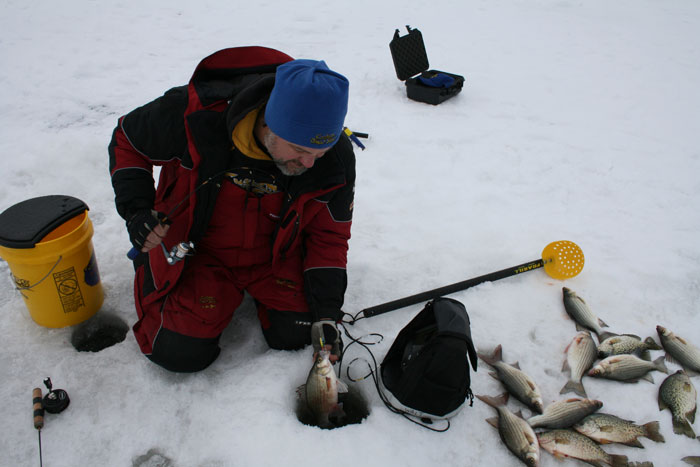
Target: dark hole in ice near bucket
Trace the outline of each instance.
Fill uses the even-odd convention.
[[[360,424],[369,414],[368,403],[357,386],[350,384],[347,393],[339,393],[338,402],[342,404],[345,416],[341,418],[329,418],[329,426],[320,426],[314,414],[308,406],[303,395],[299,395],[296,399],[296,410],[297,418],[301,423],[311,426],[317,426],[324,429],[333,429],[352,424]]]
[[[87,352],[97,352],[121,342],[125,339],[129,326],[120,318],[116,315],[101,311],[91,318],[80,324],[75,326],[71,338],[71,343],[76,350]]]

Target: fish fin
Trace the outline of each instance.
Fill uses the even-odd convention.
[[[343,381],[339,379],[337,379],[337,389],[339,393],[346,393],[348,392],[348,388],[347,384]]]
[[[490,374],[489,375],[495,379],[498,380],[500,380],[498,376],[498,373],[493,371],[492,371],[488,373]]]
[[[568,359],[566,359],[563,364],[561,372],[570,372],[571,370],[569,363],[568,364]]]
[[[662,350],[662,347],[658,344],[656,342],[653,338],[654,337],[648,336],[644,341],[644,342],[650,350]]]
[[[659,411],[662,411],[669,408],[665,401],[662,399],[661,394],[662,393],[659,393],[657,398],[659,409]]]
[[[650,351],[645,349],[639,352],[638,353],[639,358],[646,361],[651,361],[651,355]]]
[[[602,327],[609,327],[602,319],[598,318],[598,324]],[[617,335],[612,333],[611,333],[613,335]]]
[[[695,420],[696,407],[690,411],[686,413],[686,418],[691,422],[689,423],[694,424]]]
[[[608,464],[612,467],[627,467],[628,465],[628,457],[623,455],[610,455],[610,464]]]
[[[638,379],[635,380],[631,380],[628,382],[635,382],[639,381],[639,379],[643,379],[653,384],[654,382],[653,376],[649,373],[646,374]]]
[[[519,410],[513,414],[521,418],[524,418],[522,412],[522,410]]]
[[[665,357],[665,361],[669,363],[681,365],[679,363],[670,353],[666,352]]]
[[[670,372],[664,363],[664,357],[662,356],[658,358],[653,362],[657,370],[667,374]]]
[[[577,331],[584,331],[588,329],[582,326],[576,322],[575,325]]]
[[[498,417],[490,417],[492,418],[485,419],[485,421],[495,428],[499,429],[499,421]]]
[[[598,336],[599,342],[602,342],[607,339],[611,337],[617,336],[617,334],[616,333],[608,332],[601,332]]]
[[[622,334],[622,336],[626,336],[635,338],[636,339],[641,341],[641,337],[637,335],[633,334],[625,333],[626,334]]]
[[[644,430],[644,436],[653,441],[658,442],[665,442],[665,438],[661,435],[660,430],[659,421],[653,421],[648,423],[647,423],[642,426]]]
[[[690,465],[695,466],[700,466],[700,456],[687,456],[681,459],[681,460]]]
[[[306,384],[303,384],[298,387],[297,386],[296,392],[299,399],[305,400],[305,394]]]
[[[695,370],[686,368],[685,370],[686,374],[690,377],[694,377],[700,375],[700,372],[699,372]]]
[[[635,438],[635,439],[622,443],[623,444],[632,447],[640,448],[644,448],[644,446],[639,440]]]
[[[519,370],[521,370],[520,365],[519,367],[519,362],[517,361],[515,362],[511,365],[511,366]]]
[[[568,393],[573,392],[582,397],[587,398],[586,392],[584,387],[582,383],[570,380],[565,385],[560,392],[560,394],[564,394]]]
[[[694,439],[697,438],[689,422],[685,419],[681,420],[677,419],[674,417],[672,421],[673,425],[673,429],[674,433],[684,435]]]

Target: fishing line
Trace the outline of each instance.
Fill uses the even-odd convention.
[[[383,341],[384,335],[377,333],[370,333],[360,338],[356,338],[351,335],[344,324],[348,324],[353,325],[357,320],[347,313],[343,314],[352,317],[353,321],[341,321],[340,324],[350,341],[341,354],[339,361],[339,369],[338,374],[342,373],[342,359],[348,348],[350,348],[353,344],[357,344],[364,348],[371,357],[372,364],[366,359],[359,357],[352,360],[348,365],[346,371],[346,375],[349,380],[353,382],[359,382],[371,376],[378,394],[381,400],[390,411],[403,417],[413,423],[429,430],[436,432],[444,432],[450,429],[450,421],[445,419],[446,427],[442,428],[436,428],[429,425],[433,422],[427,418],[422,418],[418,420],[413,419],[416,416],[392,405],[380,387],[377,371],[378,365],[375,357],[369,346],[378,344]],[[369,372],[361,378],[354,379],[350,374],[350,370],[353,364],[360,359],[368,365]],[[370,336],[375,336],[380,338],[375,342],[363,342],[361,339]]]

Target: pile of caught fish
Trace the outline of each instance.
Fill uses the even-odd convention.
[[[574,321],[579,332],[567,347],[564,369],[570,371],[570,378],[559,394],[573,392],[582,397],[556,401],[545,407],[541,393],[533,379],[520,369],[518,364],[509,365],[504,362],[500,344],[490,355],[479,353],[479,357],[496,371],[490,374],[500,380],[507,392],[497,397],[476,395],[479,399],[497,410],[498,417],[486,420],[499,430],[500,437],[509,450],[528,466],[539,466],[540,448],[559,458],[574,458],[596,466],[654,465],[648,462],[639,464],[629,463],[626,456],[609,454],[599,445],[613,443],[643,448],[638,438],[645,437],[657,442],[665,441],[659,430],[659,421],[653,421],[642,425],[611,415],[597,412],[603,405],[602,401],[588,399],[582,380],[584,376],[603,378],[632,383],[643,379],[653,382],[650,372],[657,371],[668,374],[663,355],[651,362],[650,350],[666,350],[666,360],[680,364],[684,368],[667,377],[659,388],[658,400],[659,410],[670,409],[674,433],[696,438],[691,425],[695,419],[697,392],[689,376],[700,374],[700,350],[662,326],[656,326],[661,346],[651,337],[645,339],[629,334],[619,335],[602,330],[608,325],[595,316],[583,299],[566,287],[562,289],[565,310]],[[520,411],[513,413],[506,406],[510,394],[536,414],[525,420]],[[683,458],[687,464],[700,465],[700,458],[694,456]],[[589,331],[596,333],[599,344],[595,343]]]

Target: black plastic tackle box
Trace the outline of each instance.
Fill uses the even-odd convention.
[[[458,94],[462,89],[464,82],[463,76],[436,70],[429,70],[429,64],[423,38],[420,31],[407,25],[408,34],[401,37],[397,28],[389,45],[394,65],[398,79],[405,82],[408,98],[420,102],[436,105]]]

